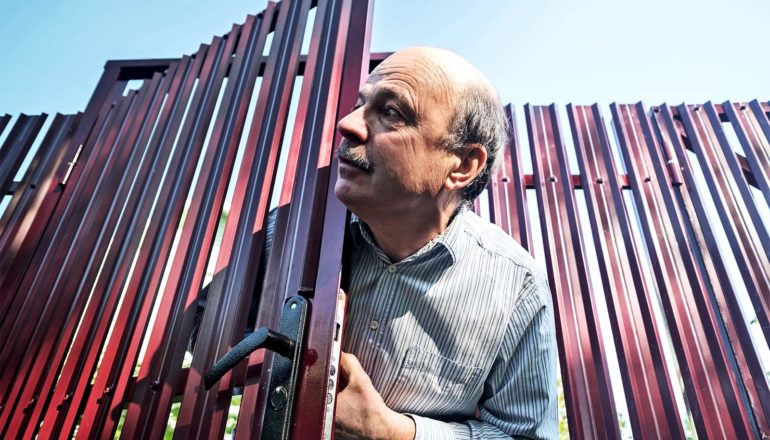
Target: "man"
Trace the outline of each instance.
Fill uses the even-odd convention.
[[[557,433],[556,384],[556,350],[552,303],[545,276],[530,257],[510,236],[469,211],[468,204],[482,191],[506,141],[506,122],[495,91],[479,71],[450,51],[427,48],[411,48],[396,52],[377,67],[359,93],[358,105],[337,126],[344,139],[337,153],[340,161],[335,193],[354,215],[351,225],[354,244],[351,261],[346,324],[340,366],[342,388],[337,399],[336,432],[338,437],[367,438],[555,438]]]

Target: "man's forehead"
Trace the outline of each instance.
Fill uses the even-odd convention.
[[[374,93],[380,96],[387,96],[400,99],[414,105],[424,100],[449,103],[453,102],[458,87],[435,61],[425,57],[401,56],[397,52],[382,63],[371,73],[359,93],[360,97],[365,99]]]

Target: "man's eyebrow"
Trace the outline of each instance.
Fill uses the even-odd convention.
[[[390,99],[396,101],[400,110],[403,114],[403,116],[413,122],[416,122],[417,116],[416,112],[412,105],[410,100],[406,94],[399,90],[388,87],[378,87],[374,89],[363,89],[358,92],[359,96],[359,100],[363,101],[375,99],[376,100],[385,100]]]
[[[410,106],[408,97],[400,91],[385,87],[377,87],[376,89],[370,88],[363,88],[358,91],[358,101],[365,101],[371,99],[393,99],[406,106]]]

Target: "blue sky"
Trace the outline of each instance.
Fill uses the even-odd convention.
[[[503,102],[543,104],[634,102],[642,100],[647,104],[759,99],[770,100],[770,59],[767,48],[770,1],[660,0],[631,1],[621,0],[474,0],[413,1],[399,0],[375,0],[372,51],[391,51],[405,46],[428,45],[452,49],[480,68],[497,87]],[[0,0],[0,114],[73,113],[84,108],[107,59],[172,58],[195,52],[200,45],[264,8],[266,0],[181,1],[51,0]],[[617,365],[610,365],[620,412],[625,412]],[[770,354],[763,350],[763,363],[770,369]],[[594,270],[591,281],[600,286]]]
[[[731,2],[681,0],[677,1],[648,0],[641,2],[599,0],[595,1],[454,0],[430,1],[377,0],[375,4],[372,50],[386,51],[412,45],[432,45],[454,50],[478,66],[497,86],[504,102],[545,104],[551,102],[580,104],[643,101],[649,104],[753,99],[770,99],[770,59],[767,55],[767,23],[770,18],[770,1],[740,0]],[[205,2],[200,0],[179,1],[51,0],[0,0],[0,114],[72,112],[83,109],[107,59],[156,58],[175,57],[195,51],[199,44],[228,31],[234,22],[242,22],[246,15],[263,10],[266,0]]]

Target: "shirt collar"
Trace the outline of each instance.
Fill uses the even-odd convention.
[[[448,254],[453,263],[456,262],[457,256],[458,242],[460,237],[466,226],[466,217],[470,214],[466,205],[462,204],[450,222],[449,226],[443,232],[427,243],[415,253],[395,264],[406,263],[420,259],[438,249]],[[354,214],[351,214],[350,227],[354,245],[358,247],[364,245],[370,246],[377,254],[382,259],[388,264],[393,264],[391,260],[384,253],[374,242],[370,229],[366,223]]]

